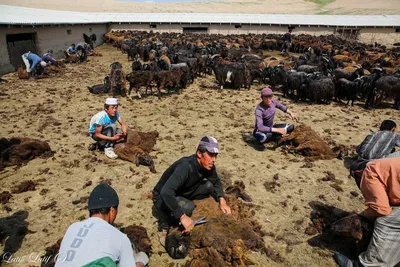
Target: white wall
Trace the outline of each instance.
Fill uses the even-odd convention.
[[[362,28],[360,31],[359,37],[359,41],[368,44],[373,44],[377,42],[384,45],[392,45],[397,42],[400,42],[400,32],[396,33],[394,28]]]
[[[11,27],[3,26],[0,29],[0,74],[14,71],[14,68],[11,64],[7,48],[6,35],[10,34],[31,33],[36,33],[36,43],[39,55],[50,49],[53,49],[55,57],[63,57],[63,50],[64,50],[73,43],[76,43],[84,41],[83,37],[83,33],[88,34],[86,35],[96,34],[97,40],[95,45],[100,45],[103,41],[103,36],[107,31],[107,24],[89,24],[87,25],[75,25],[67,26],[63,25],[59,26],[34,26],[36,27],[28,26],[9,26]],[[71,34],[67,34],[67,30],[71,30]]]
[[[158,26],[155,28],[150,28],[149,24],[139,24],[134,23],[130,24],[109,24],[109,30],[130,30],[147,31],[151,30],[155,32],[183,32],[183,27],[208,27],[208,34],[245,34],[252,33],[256,34],[271,33],[279,33],[281,34],[287,32],[287,26],[277,26],[255,25],[241,25],[241,28],[235,28],[235,24],[205,24],[155,24]],[[322,26],[318,27],[313,27],[303,26],[301,27],[296,27],[293,33],[297,34],[324,35],[333,34],[336,28]]]

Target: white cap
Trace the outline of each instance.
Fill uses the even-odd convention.
[[[41,61],[40,64],[42,67],[46,67],[47,64],[45,63],[47,62]]]
[[[116,98],[107,98],[105,102],[105,104],[110,105],[119,105],[119,104]]]

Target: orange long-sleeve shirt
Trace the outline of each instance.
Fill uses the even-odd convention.
[[[363,173],[360,188],[365,199],[365,203],[369,208],[363,212],[363,215],[370,218],[374,218],[389,215],[392,210],[392,206],[400,206],[400,158],[385,158],[381,159],[375,160],[367,164],[367,166]]]

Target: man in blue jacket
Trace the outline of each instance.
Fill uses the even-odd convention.
[[[46,65],[46,64],[42,59],[42,58],[35,54],[29,51],[29,52],[22,55],[22,58],[24,62],[30,79],[35,79],[35,69],[38,65],[38,63],[41,68],[40,72],[42,73],[44,69],[43,69]]]

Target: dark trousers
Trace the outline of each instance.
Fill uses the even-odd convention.
[[[193,200],[203,199],[209,197],[210,195],[216,198],[216,196],[214,193],[214,187],[212,183],[207,180],[203,180],[197,189],[189,194],[183,194],[183,196],[177,196],[176,199],[178,203],[183,209],[186,215],[190,217],[195,207]],[[174,226],[179,224],[179,220],[173,217],[171,212],[163,200],[159,192],[153,190],[153,203],[152,212],[153,216],[158,219],[158,231],[167,230],[170,226]]]
[[[110,124],[105,126],[104,126],[101,132],[101,134],[102,134],[109,137],[112,137],[121,130],[118,128],[117,130],[116,124]],[[113,147],[113,146],[115,142],[113,141],[106,140],[97,138],[94,133],[92,136],[92,137],[97,143],[100,148],[104,148]]]
[[[272,141],[277,141],[283,136],[279,133],[272,132],[268,133],[260,132],[255,129],[253,132],[253,136],[261,143],[266,143]],[[276,128],[283,128],[287,127],[287,134],[289,134],[294,131],[294,126],[292,123],[291,125],[285,124],[275,124],[271,127]]]

